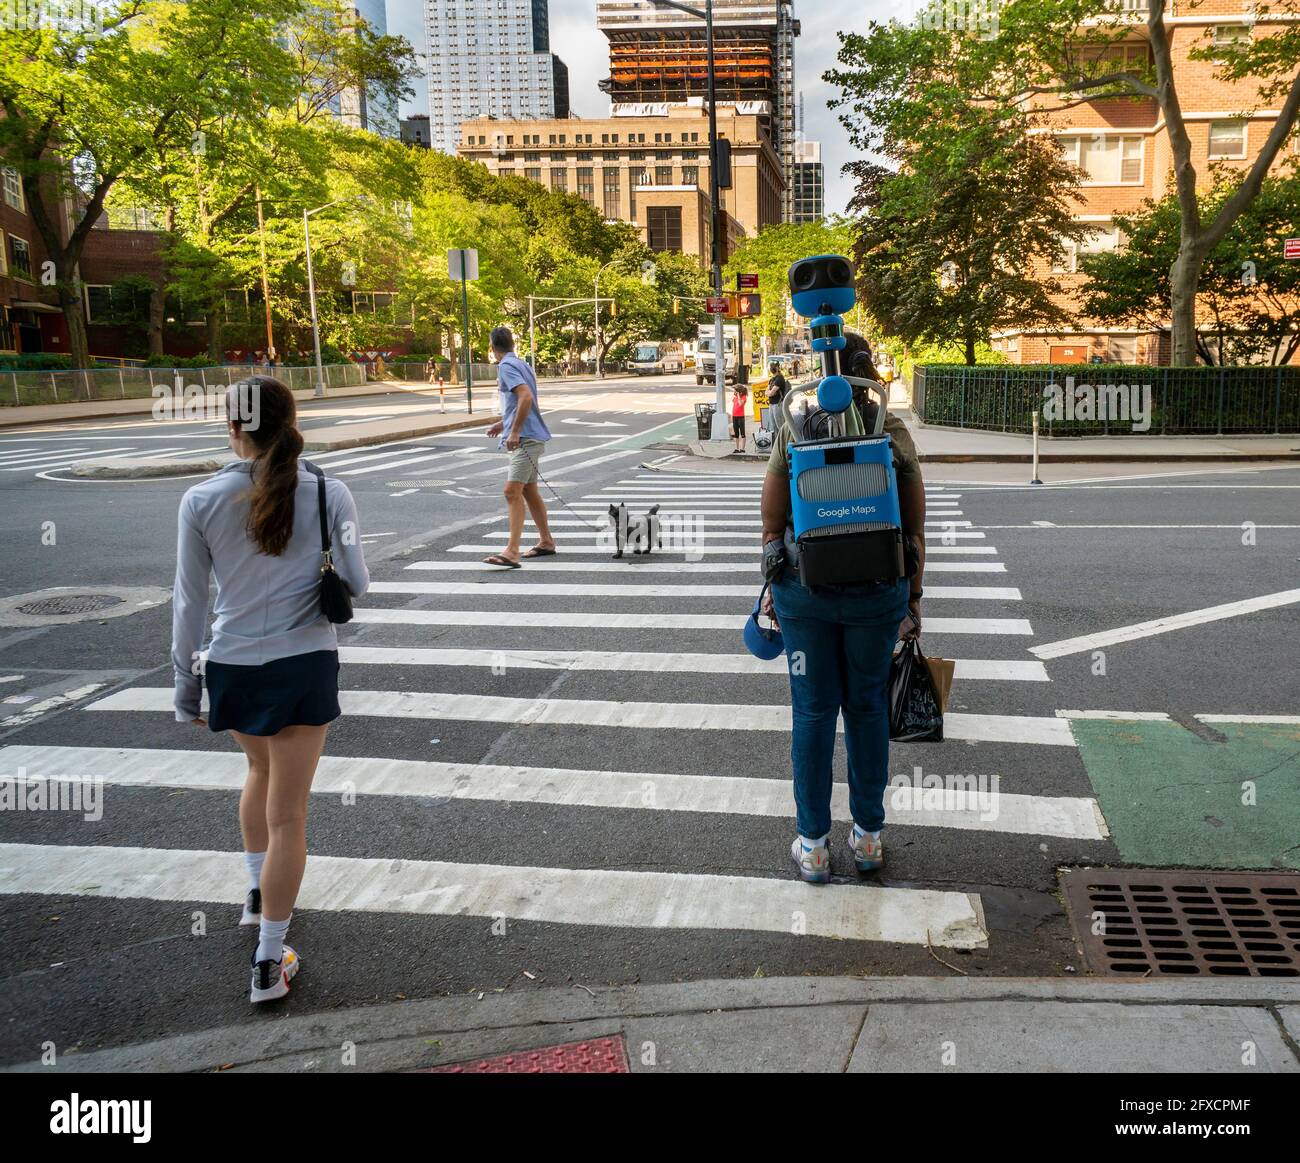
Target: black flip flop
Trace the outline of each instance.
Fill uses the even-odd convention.
[[[494,566],[515,569],[521,568],[520,563],[507,558],[499,554],[495,554],[483,559],[483,563]]]
[[[522,558],[532,558],[552,556],[557,555],[557,550],[554,548],[545,548],[538,546],[534,546],[521,555]]]

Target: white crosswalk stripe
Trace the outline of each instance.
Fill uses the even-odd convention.
[[[517,805],[659,814],[710,813],[743,832],[764,819],[795,823],[788,775],[756,774],[699,774],[673,763],[685,748],[698,753],[721,728],[766,753],[787,751],[791,718],[785,658],[764,662],[742,651],[739,639],[760,584],[755,543],[762,477],[644,471],[629,468],[626,479],[572,501],[552,519],[562,552],[506,573],[471,559],[501,550],[502,515],[485,516],[471,542],[439,544],[376,581],[340,637],[343,712],[373,741],[405,729],[444,735],[471,724],[496,724],[541,741],[534,766],[500,762],[443,762],[381,754],[325,756],[313,784],[315,797],[352,793],[378,820],[395,800],[461,799],[495,812]],[[814,891],[795,880],[785,852],[775,851],[766,874],[727,875],[687,868],[635,871],[395,858],[380,850],[309,857],[298,908],[434,916],[505,917],[544,924],[664,931],[689,929],[788,935],[796,913],[808,935],[919,946],[982,949],[990,942],[979,895],[937,887],[835,883]],[[937,653],[978,655],[955,658],[960,693],[945,716],[945,738],[926,767],[986,771],[995,790],[932,789],[901,773],[886,798],[890,824],[1002,836],[1000,843],[1104,842],[1107,827],[1091,794],[1032,794],[998,789],[976,755],[1054,754],[1075,746],[1070,721],[1029,695],[1053,690],[1044,661],[1023,655],[1034,631],[1028,618],[945,616],[953,602],[1021,603],[1019,587],[978,584],[1009,571],[976,519],[960,511],[961,493],[931,486],[924,641]],[[234,793],[243,786],[247,762],[233,750],[138,748],[138,715],[171,716],[172,690],[132,684],[84,707],[102,726],[100,747],[14,744],[0,748],[0,780],[88,780],[162,796],[183,789]],[[245,889],[238,852],[139,846],[128,836],[110,845],[0,844],[0,892],[238,903]],[[451,451],[397,442],[316,457],[345,480],[412,464],[458,479],[500,472],[500,454],[467,444]],[[634,511],[658,502],[663,515],[694,527],[689,548],[614,561],[605,545],[607,505],[624,499]],[[586,730],[651,741],[657,770],[639,771],[610,744],[608,767],[563,767],[565,732]],[[616,434],[545,458],[566,471],[645,452],[614,447]],[[835,822],[850,821],[847,786],[837,782],[831,806]],[[491,686],[516,674],[535,673],[531,686]],[[967,753],[970,744],[1003,750]],[[1002,690],[1011,698],[977,699]]]

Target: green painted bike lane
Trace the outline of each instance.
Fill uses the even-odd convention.
[[[1158,867],[1300,869],[1300,725],[1215,723],[1212,728],[1225,738],[1222,742],[1208,740],[1174,721],[1097,720],[1072,719],[1072,728],[1098,801],[1124,863]]]

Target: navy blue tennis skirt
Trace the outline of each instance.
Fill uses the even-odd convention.
[[[341,715],[338,697],[338,654],[336,650],[322,650],[273,660],[258,666],[222,663],[210,660],[205,664],[204,679],[209,699],[208,726],[211,731],[235,730],[249,735],[268,736],[294,725],[325,725]]]

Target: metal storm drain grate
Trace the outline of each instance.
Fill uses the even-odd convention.
[[[1060,879],[1069,914],[1090,971],[1107,975],[1300,977],[1300,874],[1166,871],[1135,869],[1083,869],[1067,872]]]
[[[416,1073],[630,1073],[622,1036],[611,1036],[502,1055],[421,1070]]]
[[[19,613],[38,616],[72,616],[100,611],[123,603],[125,599],[119,596],[107,594],[69,594],[49,597],[30,602],[16,607]]]

